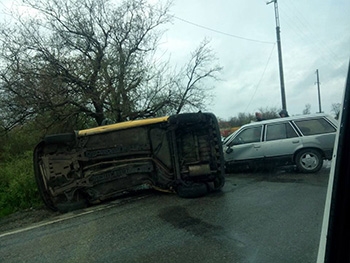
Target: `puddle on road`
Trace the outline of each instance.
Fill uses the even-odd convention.
[[[172,207],[168,207],[161,210],[158,215],[161,219],[169,223],[175,227],[189,232],[197,236],[204,236],[215,233],[223,232],[223,228],[219,226],[213,225],[203,221],[201,219],[193,217],[187,212],[186,208],[178,206],[174,206]]]
[[[186,208],[179,206],[166,207],[168,208],[161,209],[158,215],[161,219],[170,224],[174,227],[178,229],[183,230],[191,234],[202,238],[215,240],[216,243],[223,247],[228,246],[231,250],[233,245],[239,247],[245,247],[245,243],[241,240],[235,237],[236,234],[226,230],[223,226],[214,225],[209,223],[205,222],[199,218],[193,217],[187,212]]]

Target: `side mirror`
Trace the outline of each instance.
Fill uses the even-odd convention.
[[[226,153],[229,154],[233,152],[233,149],[230,147],[229,146],[226,150]]]

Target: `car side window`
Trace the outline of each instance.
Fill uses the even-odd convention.
[[[275,124],[267,125],[266,136],[266,141],[278,140],[283,139],[296,137],[298,136],[295,131],[291,126],[289,123],[282,123],[278,124]]]
[[[243,130],[239,133],[237,135],[233,141],[232,144],[233,145],[243,144],[256,142],[260,142],[261,138],[261,133],[262,127],[261,126],[250,128]]]
[[[304,135],[313,135],[327,133],[335,132],[336,130],[333,126],[324,119],[320,118],[318,119],[295,121],[295,123]]]
[[[289,122],[287,125],[286,123],[286,130],[287,138],[291,138],[298,137],[298,135],[295,130],[291,125]]]

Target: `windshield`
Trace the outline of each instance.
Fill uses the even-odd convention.
[[[228,143],[231,139],[235,137],[235,133],[236,135],[238,130],[234,132],[228,136],[223,140],[223,143],[224,145]]]

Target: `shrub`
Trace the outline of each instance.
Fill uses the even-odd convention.
[[[13,157],[0,165],[0,217],[7,215],[19,210],[41,206],[42,204],[35,181],[33,168],[32,155],[32,151],[28,151],[20,155]]]

